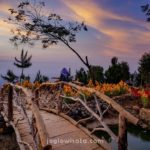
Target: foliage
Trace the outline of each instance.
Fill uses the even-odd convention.
[[[21,84],[20,82],[16,83],[16,84],[20,86],[23,86],[24,88],[33,89],[39,88],[41,84],[37,81],[34,83],[33,83],[28,80],[24,80]]]
[[[2,78],[7,81],[10,82],[14,83],[17,82],[18,76],[15,75],[12,70],[8,70],[6,75],[1,75]]]
[[[104,82],[104,75],[103,71],[104,71],[103,67],[99,66],[91,66],[92,75],[95,81],[102,82],[100,83]],[[89,72],[88,71],[88,76],[90,76]]]
[[[150,52],[148,53],[144,53],[141,58],[139,62],[139,66],[140,65],[138,69],[140,76],[141,76],[141,80],[146,84],[150,84]]]
[[[50,79],[46,76],[44,75],[42,75],[40,71],[38,71],[34,81],[34,84],[36,82],[41,83],[46,82]]]
[[[121,81],[121,80],[126,81],[128,80],[130,76],[129,67],[128,63],[127,62],[123,62],[119,63],[118,60],[118,58],[117,57],[113,57],[111,61],[111,66],[109,66],[108,70],[105,71],[105,78],[106,82],[111,83],[117,83]]]
[[[125,82],[121,81],[117,84],[106,84],[108,83],[101,84],[98,82],[96,82],[96,87],[93,83],[92,80],[90,80],[87,87],[89,87],[94,89],[106,95],[111,97],[120,95],[128,93],[130,91],[128,86]],[[80,96],[82,99],[83,97],[80,93],[76,93],[71,86],[67,85],[66,86],[65,84],[63,89],[65,90],[63,90],[66,96]],[[80,90],[80,92],[84,95],[86,99],[90,99],[92,95],[93,94],[88,91],[84,89],[85,90]]]
[[[141,6],[141,8],[144,14],[146,15],[148,23],[150,20],[150,5],[148,4],[144,4],[146,5]]]
[[[87,72],[83,69],[85,68],[80,68],[79,72],[78,69],[76,72],[75,79],[79,81],[80,82],[82,82],[85,86],[88,82],[88,77]]]
[[[130,74],[130,80],[129,84],[132,86],[136,87],[140,85],[141,79],[140,75],[138,75],[140,74],[135,71],[134,73]]]
[[[150,103],[150,90],[141,89],[137,88],[131,88],[130,93],[131,91],[131,94],[137,98],[140,98],[141,101],[140,102],[142,103],[143,107],[147,107]]]
[[[99,91],[100,92],[101,92],[106,95],[111,97],[116,96],[117,96],[128,93],[129,91],[129,87],[125,82],[121,81],[117,84],[109,84],[107,83],[101,84],[97,82],[96,81],[96,86],[93,85],[90,79],[88,86],[89,87],[95,88],[94,89]]]
[[[20,82],[22,78],[23,79],[25,80],[24,71],[24,69],[30,67],[32,65],[31,60],[32,56],[31,54],[28,58],[28,52],[26,51],[25,53],[23,49],[22,49],[20,57],[20,59],[19,59],[15,57],[15,60],[14,65],[17,66],[17,67],[22,69],[21,75],[20,78]]]
[[[76,22],[68,22],[62,19],[58,14],[45,12],[45,3],[40,1],[39,2],[35,1],[30,1],[24,0],[18,5],[17,9],[11,8],[9,9],[10,13],[10,17],[8,18],[8,22],[16,25],[16,28],[11,30],[14,35],[10,40],[16,45],[27,43],[27,44],[34,45],[35,41],[41,41],[42,47],[45,48],[49,47],[49,46],[58,44],[58,42],[61,42],[67,46],[81,61],[90,71],[90,65],[88,61],[88,57],[86,55],[85,59],[81,57],[77,51],[70,46],[70,43],[75,42],[76,42],[76,34],[83,29],[83,30],[87,31],[87,28],[84,22],[80,23]]]
[[[26,88],[32,89],[33,88],[33,84],[29,81],[28,80],[24,80],[22,83],[22,86]]]
[[[37,81],[35,83],[34,81],[33,89],[39,88],[41,84]]]
[[[66,96],[70,96],[74,95],[74,93],[72,87],[67,85],[64,85],[63,88],[63,90]]]
[[[129,80],[130,76],[129,67],[128,63],[124,61],[122,61],[120,65],[121,65],[121,73],[122,77],[121,80],[125,81]]]

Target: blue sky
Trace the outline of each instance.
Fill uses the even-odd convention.
[[[107,69],[110,63],[110,59],[114,56],[118,57],[120,61],[128,61],[132,72],[137,69],[138,61],[143,53],[149,51],[150,45],[150,23],[146,23],[146,18],[142,12],[140,6],[149,2],[148,0],[45,0],[47,8],[47,10],[60,14],[63,18],[67,20],[78,21],[85,21],[88,27],[88,32],[82,32],[77,35],[77,42],[72,44],[71,44],[83,57],[87,55],[91,64],[100,65]],[[73,68],[71,70],[75,70],[81,66],[83,66],[76,56],[66,47],[60,43],[45,50],[44,51],[38,43],[35,47],[22,46],[17,49],[8,41],[11,36],[10,30],[13,26],[2,21],[8,17],[8,12],[7,10],[11,7],[15,7],[19,2],[19,0],[0,0],[0,71],[5,73],[8,68],[15,68],[11,64],[13,61],[15,56],[19,56],[22,48],[29,51],[29,53],[33,55],[33,65],[34,63],[38,64],[36,68],[34,64],[26,73],[36,73],[39,69],[46,73],[49,71],[54,72],[50,74],[55,74],[64,66]],[[42,62],[41,64],[38,62]]]

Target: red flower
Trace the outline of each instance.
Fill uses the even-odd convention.
[[[136,97],[140,97],[141,95],[139,89],[131,88],[131,94]]]

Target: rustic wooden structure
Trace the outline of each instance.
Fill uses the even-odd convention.
[[[4,106],[3,115],[7,118],[9,122],[14,128],[17,136],[17,140],[19,145],[21,149],[41,149],[45,150],[54,149],[63,149],[67,150],[74,149],[87,149],[91,150],[104,149],[111,149],[109,144],[105,140],[101,140],[101,142],[91,143],[89,141],[98,139],[93,133],[96,131],[106,131],[118,144],[118,150],[127,150],[127,140],[126,125],[127,121],[132,123],[136,125],[139,123],[139,119],[135,117],[113,100],[105,95],[91,88],[83,87],[72,83],[60,82],[56,83],[45,83],[43,84],[33,92],[20,86],[8,84],[9,88],[8,93],[6,93],[7,97],[4,96],[2,101]],[[119,136],[117,137],[111,130],[104,120],[104,115],[110,108],[110,107],[117,111],[119,115]],[[69,99],[69,101],[80,104],[84,109],[90,116],[86,118],[81,118],[80,120],[76,121],[69,117],[68,114],[72,109],[64,100]],[[73,143],[65,144],[59,143],[55,144],[51,141],[55,141],[58,139],[67,139],[70,137],[73,139],[80,139],[80,138],[88,140],[87,144],[83,144],[79,143],[77,144]],[[63,86],[65,84],[70,86],[84,98],[82,99],[79,97],[69,97],[63,94]],[[94,119],[98,121],[100,125],[100,128],[99,126],[90,131],[80,124],[89,120]],[[90,107],[84,95],[81,91],[85,90],[93,94],[95,105],[96,111]],[[105,103],[107,109],[101,109],[100,103]],[[44,98],[41,96],[43,91],[48,93],[44,93]],[[3,89],[3,95],[5,90]]]
[[[95,149],[104,150],[103,146],[101,146],[100,142],[99,144],[95,142],[90,142],[92,141],[94,136],[92,136],[92,138],[86,133],[79,128],[74,125],[64,117],[60,117],[55,114],[47,112],[49,111],[40,110],[36,104],[36,101],[37,95],[34,99],[34,97],[30,91],[20,86],[10,84],[8,85],[9,87],[8,94],[6,93],[4,94],[9,95],[4,101],[3,106],[4,104],[4,115],[5,117],[13,127],[15,131],[18,143],[20,147],[20,149],[28,149],[33,150],[40,149],[47,150],[52,149],[52,148],[57,150],[62,149],[70,150],[71,149],[85,149],[90,150]],[[55,144],[56,140],[60,139],[61,140],[70,140],[70,136],[73,140],[86,139],[86,144],[78,143],[80,142],[74,143],[62,143],[59,140],[60,143]],[[7,110],[11,110],[11,115],[9,113],[5,113]],[[16,88],[21,94],[17,95]],[[22,102],[26,102],[26,106],[23,105]],[[107,144],[103,143],[105,148]],[[24,99],[20,100],[22,96]],[[10,119],[7,118],[10,116]],[[8,103],[5,102],[8,101]],[[109,147],[106,148],[109,149]],[[13,120],[12,118],[13,115]]]
[[[99,127],[93,129],[91,133],[91,134],[95,132],[96,131],[105,131],[118,143],[118,147],[120,150],[127,149],[127,136],[126,125],[127,121],[135,125],[138,125],[139,121],[140,120],[127,111],[125,109],[112,99],[102,93],[99,92],[94,89],[81,86],[71,83],[63,82],[59,82],[57,83],[45,83],[41,85],[42,86],[35,90],[39,90],[38,91],[44,87],[45,86],[59,85],[59,84],[62,85],[62,84],[71,86],[72,87],[79,91],[83,91],[85,90],[91,93],[92,93],[98,97],[103,101],[107,103],[107,104],[118,112],[120,117],[119,118],[119,135],[117,138],[116,136],[109,128],[103,120],[103,113],[106,113],[104,112],[100,112],[101,111],[99,107],[97,107],[97,108],[100,113],[100,116],[99,116],[95,113],[88,107],[84,101],[78,98],[76,99],[72,97],[60,96],[62,98],[67,98],[72,100],[73,101],[77,101],[81,103],[91,114],[91,116],[93,116],[99,121],[102,126],[102,127],[99,128]],[[60,113],[62,110],[62,103],[63,103],[60,99],[58,106],[58,112]],[[84,121],[90,119],[88,118],[85,119],[82,119],[77,122],[81,122],[84,120]],[[105,111],[107,111],[106,109]]]

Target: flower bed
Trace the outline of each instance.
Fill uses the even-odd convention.
[[[131,90],[130,91],[133,96],[141,100],[140,101],[140,102],[143,106],[144,107],[149,107],[150,105],[150,90],[143,89],[137,88],[131,88]]]
[[[117,84],[109,84],[107,83],[101,84],[97,82],[96,81],[96,86],[93,85],[91,80],[88,84],[87,87],[93,88],[98,91],[105,94],[106,95],[111,97],[116,96],[118,96],[124,94],[129,93],[130,90],[129,89],[128,85],[126,83],[122,81]],[[76,92],[72,89],[73,88],[67,85],[64,85],[64,92],[66,96],[76,96],[75,93]],[[88,92],[88,91],[82,90],[84,91],[79,91],[82,92],[84,94],[86,99],[89,99],[91,97],[91,93]]]
[[[38,88],[40,85],[40,83],[38,82],[33,83],[27,80],[26,80],[21,83],[19,82],[15,84],[19,85],[25,87],[25,88],[34,89]]]
[[[125,82],[121,81],[117,84],[111,84],[105,83],[103,84],[96,82],[96,86],[93,85],[91,80],[88,85],[88,87],[91,87],[103,93],[108,96],[112,97],[114,96],[118,96],[124,94],[129,93],[129,87]]]

